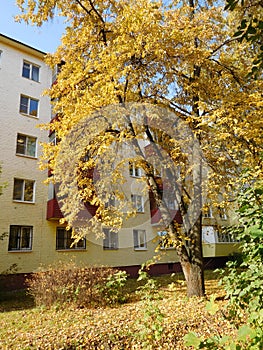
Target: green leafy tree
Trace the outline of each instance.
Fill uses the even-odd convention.
[[[229,320],[237,327],[237,332],[235,336],[220,337],[216,336],[206,339],[202,339],[191,333],[185,337],[186,342],[189,346],[193,346],[197,349],[228,349],[260,350],[263,346],[263,182],[259,181],[246,186],[239,195],[238,212],[238,225],[229,229],[229,231],[240,239],[242,253],[242,257],[241,261],[229,261],[222,280],[224,286],[226,291],[226,296],[229,300],[227,307],[227,311],[229,314]],[[210,307],[218,307],[212,300]]]
[[[232,310],[236,316],[240,316],[244,313],[252,314],[262,312],[263,308],[263,182],[256,182],[242,191],[239,197],[239,206],[238,210],[239,218],[239,226],[232,228],[232,232],[238,235],[241,243],[242,253],[242,263],[228,262],[228,274],[222,279],[226,287],[227,295],[230,299]],[[259,319],[262,323],[263,318]]]

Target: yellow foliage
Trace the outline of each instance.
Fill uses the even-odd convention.
[[[263,114],[262,79],[255,80],[248,76],[254,58],[251,46],[245,42],[241,43],[230,37],[240,18],[234,12],[229,14],[215,1],[193,1],[189,1],[113,0],[76,1],[70,0],[16,1],[23,12],[19,19],[39,26],[54,15],[64,16],[67,26],[60,45],[55,53],[47,56],[47,61],[52,67],[63,62],[57,81],[48,92],[50,98],[56,100],[55,109],[62,116],[51,125],[61,142],[58,146],[48,145],[44,146],[44,159],[49,161],[57,180],[62,180],[62,195],[72,189],[68,203],[64,203],[68,222],[73,224],[79,209],[79,202],[94,196],[91,201],[100,208],[101,215],[96,217],[100,223],[104,215],[108,224],[119,225],[125,209],[128,218],[132,212],[127,203],[122,185],[125,181],[120,153],[128,160],[132,158],[140,163],[146,174],[145,178],[150,188],[154,186],[152,170],[141,146],[142,141],[158,145],[155,149],[168,177],[178,180],[184,189],[179,205],[181,210],[190,203],[196,192],[198,175],[209,178],[201,184],[209,197],[217,203],[219,195],[225,201],[225,194],[238,190],[240,175],[244,169],[252,169],[251,176],[262,177]],[[121,208],[115,212],[112,219],[107,210],[103,213],[103,201],[107,200],[109,186],[113,187]],[[98,177],[96,184],[84,182],[81,176],[94,167],[109,174],[102,179]],[[79,173],[73,168],[74,182],[69,185],[70,178],[61,166],[61,158],[66,165],[76,157]],[[74,153],[66,136],[71,134],[73,129],[75,134]],[[134,156],[125,154],[125,144],[128,149],[134,147]],[[89,154],[89,160],[81,163],[78,159]],[[172,173],[173,167],[181,170],[180,174]],[[136,110],[140,112],[140,119],[136,120]],[[193,157],[197,157],[197,164],[193,164]],[[157,107],[166,113],[159,113]],[[82,186],[82,194],[77,190]],[[143,105],[148,112],[144,114]],[[177,231],[177,239],[181,240]]]

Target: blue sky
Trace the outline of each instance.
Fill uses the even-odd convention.
[[[64,26],[62,18],[54,18],[52,22],[47,23],[42,27],[38,27],[27,25],[24,23],[16,23],[13,17],[19,13],[19,9],[15,4],[16,0],[0,0],[0,33],[10,37],[45,52],[54,52],[59,44],[61,35],[64,31]]]

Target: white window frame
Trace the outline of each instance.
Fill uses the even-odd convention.
[[[36,118],[38,118],[39,100],[35,98],[22,94],[21,93],[20,98],[19,112],[24,115],[30,116]],[[34,102],[32,101],[37,102],[37,104],[36,113],[32,113],[31,110],[31,102]],[[22,104],[22,98],[27,99],[27,104]]]
[[[19,133],[17,134],[16,147],[16,154],[19,155],[28,157],[32,158],[36,158],[37,152],[37,138],[33,136],[23,134]],[[18,151],[19,145],[19,137],[21,138],[25,138],[25,152],[23,153]],[[28,151],[30,146],[29,144],[30,140],[30,139],[35,141],[34,154],[35,155],[30,155]]]
[[[213,218],[213,212],[211,207],[208,207],[207,210],[204,210],[203,215],[204,218]]]
[[[171,210],[177,210],[178,208],[177,204],[175,199],[169,198],[168,197],[165,201],[168,209]]]
[[[147,250],[146,232],[146,230],[140,229],[134,229],[133,232],[134,250]]]
[[[36,64],[32,63],[28,61],[24,60],[23,62],[22,73],[22,77],[26,78],[27,79],[34,80],[32,81],[39,82],[40,80],[40,66]],[[34,69],[36,69],[38,70],[37,79],[34,79],[34,72],[33,74]],[[29,76],[24,75],[24,71],[27,69],[29,72]],[[25,65],[29,65],[28,66],[26,69]]]
[[[52,84],[53,84],[57,81],[57,77],[59,73],[60,73],[62,68],[65,63],[64,61],[61,61],[61,63],[55,65],[55,66],[52,71]]]
[[[58,114],[59,113],[54,111],[56,103],[60,100],[57,98],[53,98],[51,101],[51,120],[53,120]]]
[[[14,178],[13,198],[13,201],[27,203],[34,203],[35,201],[35,180],[25,179],[18,178]],[[30,185],[28,184],[32,184],[32,200],[25,200],[26,192],[26,186]],[[16,182],[17,182],[20,181],[21,183],[21,187],[20,192],[21,190],[21,199],[15,198]]]
[[[111,229],[107,228],[103,228],[103,232],[105,237],[104,236],[103,243],[103,249],[106,250],[117,250],[119,249],[118,232],[112,231]]]
[[[139,167],[133,162],[129,162],[129,173],[131,177],[135,177],[138,178],[142,177],[142,169]]]
[[[131,200],[133,204],[134,208],[135,208],[137,213],[144,213],[144,200],[142,195],[132,194],[131,195]]]
[[[154,176],[160,178],[158,177],[163,177],[163,169],[164,168],[160,167],[160,162],[158,162],[154,159],[153,158],[152,164],[153,168],[153,172]]]
[[[33,230],[33,226],[17,225],[10,225],[9,234],[9,239],[8,250],[9,252],[16,251],[32,251]],[[24,230],[28,230],[29,228],[29,237],[28,244],[27,246],[23,246],[24,237],[25,233]],[[16,247],[12,246],[11,247],[11,243],[14,239],[16,243]],[[12,232],[12,229],[17,230],[17,232]],[[12,237],[12,235],[16,235],[16,237]]]
[[[52,143],[53,145],[57,145],[57,139],[56,132],[54,131],[50,133],[49,136],[49,143]]]
[[[168,232],[164,230],[165,231],[158,231],[157,234],[159,238],[159,243],[160,249],[165,250],[170,250],[175,249],[175,245],[172,243],[168,241],[168,237],[165,236],[168,236]]]
[[[86,239],[84,238],[81,239],[73,245],[71,244],[74,242],[74,238],[72,238],[72,230],[66,230],[66,227],[57,227],[56,230],[56,251],[72,251],[85,250],[86,248]],[[63,237],[62,239],[58,237],[59,231],[63,231]],[[63,246],[58,244],[63,240]]]
[[[219,208],[219,215],[221,220],[227,220],[228,219],[226,211],[227,210],[223,207],[224,208]]]

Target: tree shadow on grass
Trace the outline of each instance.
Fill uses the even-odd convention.
[[[22,289],[24,290],[6,291],[0,291],[0,313],[3,312],[7,312],[19,310],[23,310],[30,309],[35,307],[35,305],[33,297],[28,294],[26,289]]]

